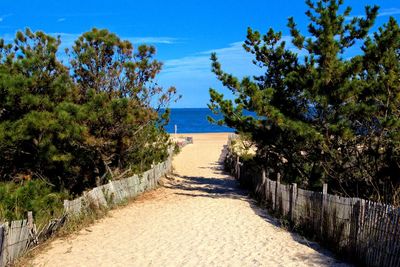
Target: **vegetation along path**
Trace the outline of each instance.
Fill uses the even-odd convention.
[[[127,206],[110,212],[110,216],[103,219],[77,234],[64,239],[57,239],[50,244],[47,249],[33,258],[33,265],[38,266],[345,266],[317,247],[298,236],[279,228],[273,219],[256,205],[247,195],[245,191],[239,189],[235,180],[222,172],[221,167],[224,146],[227,141],[227,134],[199,134],[194,136],[194,144],[186,146],[174,160],[175,174],[164,181],[164,186],[143,196]]]

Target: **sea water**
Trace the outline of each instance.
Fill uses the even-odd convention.
[[[234,132],[234,130],[226,126],[219,126],[211,123],[207,120],[207,116],[211,116],[215,119],[221,119],[223,116],[214,114],[207,108],[181,108],[177,109],[171,109],[171,112],[169,124],[165,127],[168,133],[175,133],[175,124],[177,129],[177,133],[200,133],[223,132]]]

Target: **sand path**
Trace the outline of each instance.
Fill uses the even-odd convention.
[[[111,211],[109,216],[77,234],[67,238],[54,240],[48,248],[33,259],[33,265],[38,266],[339,266],[344,266],[325,253],[312,248],[301,238],[278,227],[272,218],[256,206],[243,190],[238,189],[236,181],[220,171],[221,152],[227,140],[227,134],[208,134],[206,135],[194,135],[194,144],[186,146],[180,154],[174,159],[175,175],[166,180],[165,186],[149,193],[123,208]]]

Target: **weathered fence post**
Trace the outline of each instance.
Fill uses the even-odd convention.
[[[65,199],[63,205],[65,214],[66,213],[70,212],[69,211],[69,200]]]
[[[321,239],[323,238],[324,220],[324,214],[327,209],[327,192],[328,186],[325,182],[323,185],[322,195],[321,218],[320,231],[321,229]]]
[[[361,236],[359,231],[362,219],[362,203],[361,199],[357,198],[353,198],[352,201],[352,210],[351,217],[350,232],[349,234],[351,243],[350,246],[352,247],[349,249],[358,255],[358,246],[360,239]]]
[[[294,223],[295,219],[295,208],[297,196],[297,185],[296,183],[292,183],[291,199],[290,204],[290,213],[292,222]]]
[[[35,245],[36,244],[38,243],[37,236],[36,225],[34,223],[33,215],[32,211],[28,211],[27,217],[27,225],[30,237],[31,237]]]
[[[264,182],[265,180],[264,185],[264,196],[265,200],[264,198],[266,204],[268,203],[269,199],[268,200],[269,192],[269,187],[268,189],[269,184],[266,174],[265,168],[263,166],[262,171],[262,175]]]
[[[5,260],[5,254],[4,256],[5,248],[5,238],[6,234],[5,232],[5,228],[4,224],[2,225],[0,225],[0,266],[4,266],[6,261]]]
[[[28,211],[27,216],[28,217],[27,220],[27,224],[29,229],[33,229],[33,224],[34,226],[33,219],[33,215],[32,211]]]
[[[266,169],[262,168],[262,184],[265,184],[266,180],[266,175],[265,170]]]
[[[264,199],[261,200],[265,202],[266,203],[267,201],[267,189],[266,191],[267,186],[267,182],[265,170],[266,169],[262,168],[262,181],[260,190],[262,193]]]
[[[110,180],[109,183],[109,191],[111,192],[112,200],[113,203],[111,204],[115,204],[119,202],[120,200],[118,193],[112,180]]]
[[[159,174],[157,170],[158,169],[158,165],[155,165],[153,169],[153,177],[151,180],[149,176],[149,183],[148,187],[151,189],[153,189],[155,186],[155,184],[158,179]]]
[[[278,196],[278,192],[280,192],[280,172],[279,174],[278,172],[276,181],[275,194],[275,200],[274,211],[277,211],[278,205],[278,200],[279,200]]]
[[[237,156],[236,159],[236,179],[240,180],[240,163],[239,156]]]
[[[364,199],[360,199],[360,206],[358,219],[357,226],[357,233],[356,233],[358,236],[356,244],[357,250],[358,255],[361,257],[363,256],[363,251],[367,250],[366,249],[365,243],[365,219],[366,221],[365,212],[366,212],[365,209],[366,202]]]

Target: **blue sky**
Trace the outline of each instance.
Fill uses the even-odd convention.
[[[268,1],[264,0],[242,1],[193,0],[179,1],[175,0],[131,1],[114,0],[110,1],[91,0],[87,1],[72,0],[68,1],[37,1],[31,0],[7,1],[1,0],[0,19],[0,36],[9,41],[17,30],[28,27],[34,30],[42,30],[48,33],[61,36],[63,42],[62,47],[70,46],[78,36],[94,27],[107,29],[118,34],[121,38],[130,40],[136,45],[142,43],[154,44],[157,48],[157,59],[164,61],[164,68],[157,81],[164,86],[175,85],[183,98],[171,107],[205,107],[209,100],[208,89],[212,87],[228,93],[219,83],[210,71],[210,54],[213,50],[218,54],[224,69],[240,76],[251,75],[255,70],[250,62],[251,58],[241,48],[248,26],[265,33],[270,27],[282,31],[284,36],[289,34],[286,26],[288,17],[293,16],[304,34],[308,23],[304,14],[306,6],[302,0],[292,0]],[[380,6],[381,15],[378,17],[375,29],[387,21],[390,15],[400,21],[400,0],[348,0],[344,3],[353,7],[352,16],[364,15],[364,6],[376,4]]]

